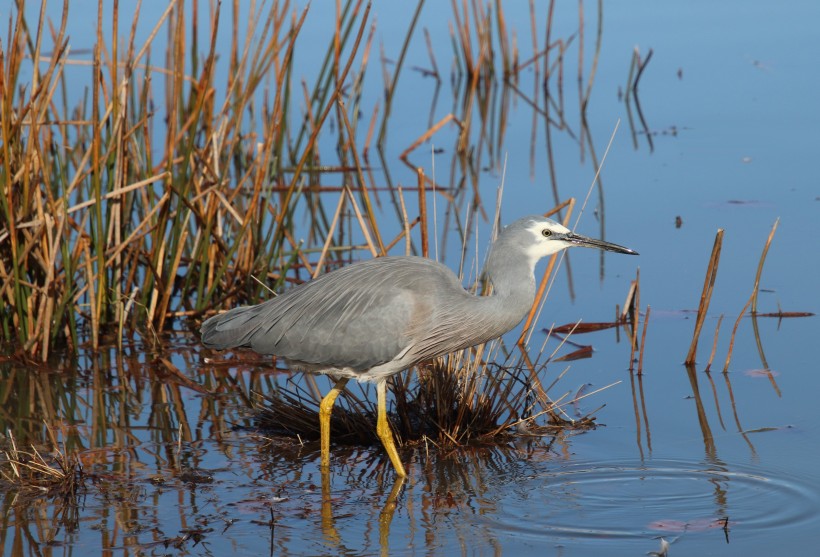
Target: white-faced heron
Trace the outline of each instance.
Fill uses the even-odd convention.
[[[420,362],[492,340],[514,328],[530,310],[536,291],[534,267],[541,258],[574,246],[597,248],[627,254],[638,254],[628,248],[576,234],[555,221],[539,216],[531,216],[514,221],[499,234],[490,252],[484,271],[494,286],[492,296],[476,296],[467,292],[453,272],[443,264],[422,257],[404,256],[382,257],[353,264],[326,274],[259,305],[236,308],[206,320],[201,327],[202,342],[207,348],[222,349],[248,347],[260,354],[280,356],[297,371],[329,374],[337,382],[320,403],[321,464],[329,466],[330,416],[336,399],[350,378],[375,383],[378,397],[377,432],[398,475],[404,477],[406,473],[396,449],[386,415],[386,378]]]

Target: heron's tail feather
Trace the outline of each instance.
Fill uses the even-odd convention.
[[[203,323],[200,329],[202,342],[206,347],[220,350],[238,347],[249,346],[251,338],[258,327],[258,322],[256,318],[260,315],[262,305],[238,307],[210,318]]]

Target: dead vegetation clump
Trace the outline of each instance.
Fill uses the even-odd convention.
[[[496,444],[509,442],[520,436],[550,436],[565,430],[588,430],[596,427],[595,416],[587,414],[573,418],[563,411],[561,401],[540,400],[528,369],[521,364],[507,367],[497,364],[481,363],[478,370],[468,368],[454,371],[449,360],[454,358],[441,358],[391,378],[394,403],[389,415],[394,435],[401,445],[414,446],[424,443],[444,449],[487,443]],[[312,440],[319,438],[319,396],[303,383],[312,381],[313,377],[297,376],[260,398],[256,406],[256,425],[266,432]],[[376,406],[369,396],[367,387],[362,387],[362,395],[346,389],[335,408],[331,418],[331,440],[343,444],[380,445],[376,432]]]
[[[52,450],[45,452],[32,445],[30,450],[23,450],[18,447],[13,435],[9,431],[7,439],[8,448],[2,452],[3,458],[0,462],[0,477],[9,486],[26,494],[39,495],[70,500],[76,498],[85,487],[86,477],[78,454],[68,452],[64,446],[60,448],[52,431],[48,430],[51,440]]]

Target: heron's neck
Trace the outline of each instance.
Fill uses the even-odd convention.
[[[491,252],[485,271],[493,286],[492,296],[482,297],[481,311],[486,313],[488,326],[492,326],[495,337],[503,334],[518,325],[530,309],[534,301],[536,288],[534,273],[535,261],[513,250],[495,249]]]

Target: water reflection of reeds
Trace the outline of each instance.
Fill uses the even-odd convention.
[[[408,497],[396,503],[404,484],[395,483],[379,449],[362,448],[360,444],[333,450],[340,469],[332,478],[318,469],[318,443],[292,436],[278,436],[257,428],[252,414],[254,393],[271,392],[280,376],[252,360],[238,371],[221,366],[200,365],[195,341],[179,338],[160,353],[152,353],[141,345],[126,345],[123,352],[111,346],[94,357],[81,357],[76,371],[27,373],[30,398],[35,403],[26,421],[8,413],[12,405],[4,405],[3,428],[17,425],[17,435],[52,461],[55,448],[78,459],[83,475],[78,490],[47,495],[33,482],[29,491],[2,481],[7,525],[0,533],[4,545],[13,537],[35,545],[62,537],[66,542],[84,535],[83,523],[91,521],[107,537],[104,548],[131,547],[147,551],[160,546],[183,549],[246,525],[249,511],[259,525],[269,513],[273,523],[295,512],[321,513],[327,541],[344,541],[350,512],[377,529],[386,542],[394,513],[407,514]],[[549,437],[518,437],[505,444],[476,444],[444,451],[419,444],[412,451],[411,465],[417,470],[413,498],[422,502],[422,509],[468,509],[481,501],[481,494],[501,478],[520,473],[543,459],[557,458]],[[296,541],[287,528],[272,532],[274,543],[289,546]],[[41,399],[31,393],[55,392],[56,398]],[[7,369],[12,377],[20,377],[26,368]],[[376,499],[367,504],[360,493],[373,493]],[[363,508],[372,509],[373,517],[361,516]],[[177,369],[196,370],[182,376]],[[208,495],[219,490],[219,498]]]

